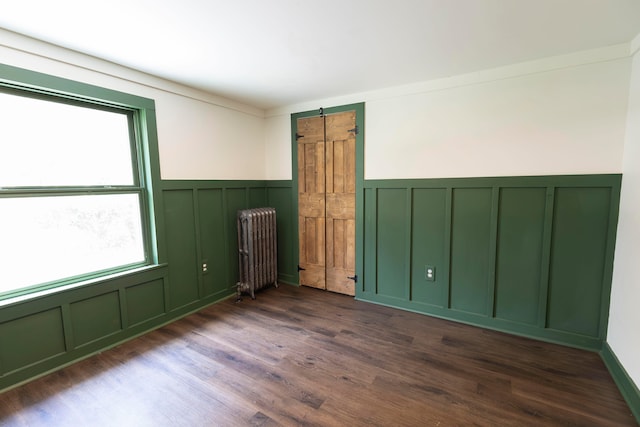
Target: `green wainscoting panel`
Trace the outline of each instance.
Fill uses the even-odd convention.
[[[356,284],[356,296],[361,297],[368,294],[370,299],[376,294],[377,284],[377,274],[376,270],[377,260],[377,219],[377,189],[373,188],[364,188],[364,214],[365,218],[364,223],[363,250],[364,252],[363,257],[364,261],[363,274],[359,281],[360,283]]]
[[[377,202],[377,252],[376,256],[377,264],[377,293],[382,296],[401,299],[409,299],[409,290],[407,286],[408,280],[406,268],[406,261],[410,258],[407,249],[407,242],[409,238],[406,232],[410,220],[406,204],[408,189],[378,189]]]
[[[566,176],[497,177],[405,180],[365,180],[363,187],[363,276],[355,298],[571,346],[599,350],[605,341],[621,177],[617,175],[574,175]],[[426,265],[435,267],[435,280],[431,283],[424,278]]]
[[[247,209],[250,207],[248,194],[250,189],[244,188],[228,188],[225,190],[226,194],[226,199],[225,199],[227,211],[227,220],[229,225],[235,230],[237,217],[237,212],[240,210]]]
[[[167,265],[153,265],[92,280],[81,284],[39,293],[30,298],[25,297],[2,301],[0,312],[0,391],[24,381],[38,376],[142,333],[185,313],[183,312],[163,317],[157,315],[155,322],[149,322],[139,327],[129,325],[127,305],[136,310],[149,310],[149,305],[155,305],[154,301],[146,298],[127,298],[127,289],[135,289],[138,284],[154,282],[160,293],[164,293],[164,281],[167,275]],[[164,302],[159,309],[164,312]]]
[[[606,260],[605,256],[607,239],[609,234],[609,217],[611,194],[611,188],[588,187],[584,188],[556,188],[554,227],[551,251],[548,324],[548,328],[590,336],[597,336],[599,332],[600,320],[599,316],[602,297],[602,284]]]
[[[248,189],[248,193],[249,201],[248,206],[253,207],[267,207],[267,195],[266,188],[262,187],[254,187]]]
[[[126,288],[126,309],[129,326],[134,326],[162,315],[165,311],[164,285],[162,280],[155,280]]]
[[[271,181],[165,180],[157,183],[162,203],[156,213],[157,217],[160,264],[93,280],[81,286],[52,290],[31,299],[24,298],[0,302],[0,391],[131,338],[233,294],[237,277],[237,245],[236,222],[237,210],[253,207],[272,206],[277,209],[279,237],[279,275],[292,283],[298,281],[294,252],[295,224],[291,181]],[[203,260],[207,260],[208,272],[202,272],[201,266]]]
[[[231,280],[229,284],[230,289],[234,287],[239,278],[238,244],[237,237],[237,211],[250,208],[248,194],[248,189],[240,188],[226,189],[226,210],[228,235],[227,237],[228,247],[230,255],[227,267],[229,276]]]
[[[492,190],[488,188],[457,188],[453,191],[452,214],[450,303],[452,309],[485,316],[488,312],[489,286],[489,275],[492,267],[489,263],[490,257],[490,241],[492,201]]]
[[[279,280],[291,284],[298,284],[297,266],[294,262],[298,255],[294,252],[297,250],[295,231],[295,223],[298,219],[294,217],[292,190],[291,182],[281,181],[273,182],[267,181],[267,197],[266,206],[276,208],[277,226],[278,272]]]
[[[564,344],[599,350],[604,343],[621,176],[615,175],[562,176],[399,180],[368,180],[363,182],[361,215],[357,225],[362,228],[359,279],[355,292],[358,299]],[[297,220],[292,181],[166,181],[160,181],[162,206],[158,209],[162,264],[104,279],[89,286],[55,291],[31,300],[21,300],[0,306],[0,390],[24,381],[106,348],[233,294],[237,275],[236,213],[240,209],[270,205],[278,210],[280,278],[297,283]],[[424,278],[424,265],[436,266],[436,280],[428,283]],[[208,273],[201,272],[202,259],[207,259]],[[120,313],[120,330],[116,330],[116,313]]]
[[[0,356],[2,375],[7,374],[40,361],[62,354],[66,351],[65,337],[63,327],[62,310],[59,306],[42,312],[32,314],[7,322],[0,324]]]
[[[118,292],[111,292],[75,302],[70,305],[72,332],[75,347],[79,347],[88,343],[115,333],[122,330],[120,304]]]
[[[412,233],[411,274],[411,300],[426,304],[443,307],[447,304],[447,297],[446,293],[449,274],[445,261],[446,215],[446,189],[437,188],[427,189],[413,189]],[[435,268],[435,276],[433,282],[426,279],[425,269],[427,265]]]
[[[499,213],[499,222],[496,271],[495,317],[512,321],[535,325],[539,322],[538,318],[541,280],[541,268],[543,245],[546,198],[546,188],[502,188],[500,192]]]
[[[196,228],[193,191],[189,190],[173,190],[163,192],[164,206],[165,228],[169,269],[169,290],[168,301],[171,309],[179,308],[199,299],[198,284],[198,278],[199,264],[196,251]]]
[[[217,189],[204,189],[198,190],[199,222],[199,235],[201,252],[200,261],[207,264],[207,272],[202,274],[204,296],[226,291],[231,281],[228,275],[228,261],[229,255],[226,250],[225,223],[225,216],[223,200],[223,189]]]
[[[280,280],[289,283],[297,283],[297,266],[294,261],[298,256],[293,252],[297,246],[295,235],[296,224],[293,215],[292,181],[225,181],[219,180],[179,181],[163,181],[163,196],[167,209],[174,209],[174,212],[165,212],[165,217],[170,267],[174,267],[173,259],[179,260],[178,255],[194,265],[193,272],[185,271],[179,275],[191,283],[198,283],[202,292],[201,298],[212,296],[218,298],[234,293],[238,275],[237,212],[243,209],[262,207],[274,207],[277,212],[278,240],[278,275]],[[172,245],[188,253],[172,254]],[[207,272],[202,271],[203,262],[207,262]]]

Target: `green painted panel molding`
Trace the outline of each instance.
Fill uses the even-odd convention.
[[[617,175],[364,181],[360,211],[362,249],[356,298],[362,300],[582,348],[601,350],[605,339],[621,176]],[[260,206],[274,206],[278,213],[278,257],[279,281],[297,284],[296,212],[292,181],[160,181],[163,227],[158,231],[165,262],[159,266],[99,281],[89,286],[57,292],[0,308],[0,390],[8,388],[155,328],[234,294],[237,270],[236,210]],[[603,356],[613,374],[622,371],[609,351]],[[621,373],[618,377],[633,400],[638,398]],[[427,280],[425,266],[434,267],[434,278]],[[25,330],[39,332],[25,341]],[[209,266],[207,272],[202,271],[203,261]]]
[[[292,208],[292,189],[290,181],[159,181],[161,207],[157,213],[163,226],[157,230],[163,263],[95,280],[88,284],[50,290],[44,293],[0,304],[0,391],[12,387],[144,333],[234,294],[238,274],[236,222],[237,210],[268,205],[276,208],[279,233],[278,249],[279,281],[296,283],[297,271],[294,262],[294,218]],[[207,263],[207,272],[202,271],[202,263]]]
[[[295,216],[292,207],[292,181],[163,181],[163,193],[166,227],[169,274],[172,282],[180,281],[186,284],[170,296],[169,306],[178,307],[210,295],[228,295],[234,291],[238,276],[238,246],[236,230],[237,210],[267,206],[276,208],[278,236],[278,281],[293,284],[297,283],[297,265],[294,261]],[[202,272],[202,266],[207,263],[207,272]]]
[[[404,180],[369,180],[364,182],[364,202],[359,217],[364,219],[363,233],[364,261],[358,268],[360,282],[355,296],[359,299],[540,339],[599,351],[605,342],[621,175],[585,175],[581,176],[553,176]],[[428,279],[425,273],[428,266],[435,274]]]

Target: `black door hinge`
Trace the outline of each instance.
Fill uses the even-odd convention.
[[[348,276],[347,278],[354,281],[356,284],[358,281],[358,276],[356,275],[352,276]]]
[[[355,128],[347,130],[349,131],[347,132],[351,132],[357,135],[359,134],[359,128],[357,124],[355,127]]]
[[[297,267],[298,272],[303,271],[307,270],[299,265]]]
[[[299,139],[304,137],[305,136],[298,133],[295,134],[296,142]]]

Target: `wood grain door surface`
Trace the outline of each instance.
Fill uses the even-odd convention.
[[[300,273],[300,283],[304,285],[350,295],[355,295],[355,283],[350,277],[355,276],[355,221],[356,155],[355,110],[341,113],[318,117],[301,118],[297,120],[298,148],[299,251]]]
[[[325,152],[324,129],[324,117],[311,117],[297,120],[298,146],[298,194],[299,238],[299,266],[305,270],[300,270],[300,283],[304,285],[322,289],[326,289],[325,270]]]

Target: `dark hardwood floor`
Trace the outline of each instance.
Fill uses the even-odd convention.
[[[614,426],[637,425],[598,354],[526,339],[357,301],[349,297],[316,290],[285,285],[258,293],[256,301],[246,297],[237,305],[232,298],[129,342],[0,395],[0,426],[279,426],[312,425],[325,426],[538,426],[551,425]]]

